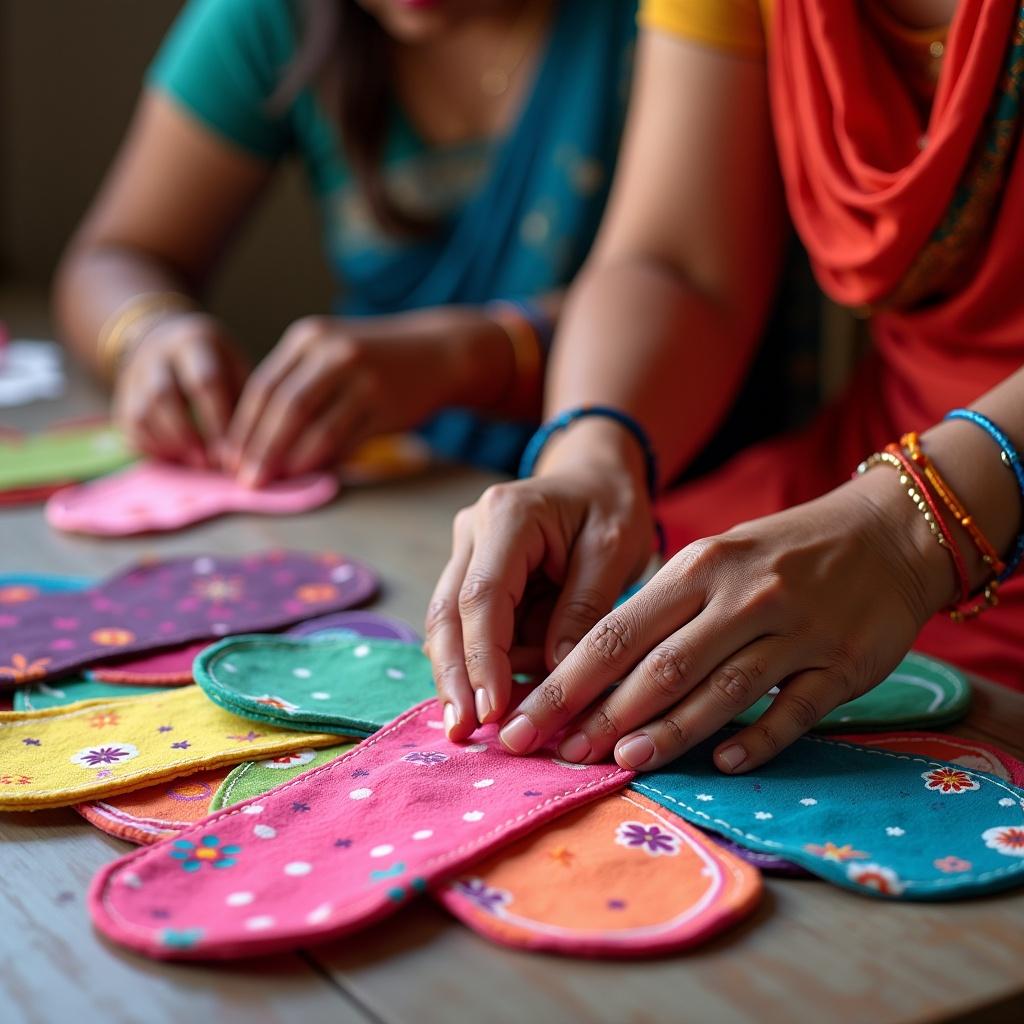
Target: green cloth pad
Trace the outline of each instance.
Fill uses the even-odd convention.
[[[246,762],[233,768],[218,788],[209,806],[209,811],[213,812],[263,794],[279,785],[340,756],[354,747],[355,743],[345,743],[317,750],[303,749],[263,760]]]
[[[255,634],[225,638],[202,651],[193,665],[195,680],[210,699],[232,713],[252,720],[283,725],[294,729],[362,736],[370,735],[415,704],[435,695],[430,662],[418,645],[392,640],[341,636],[329,634],[298,637]]]
[[[1024,790],[997,776],[950,762],[814,736],[802,737],[766,765],[746,775],[727,775],[714,768],[711,753],[724,736],[716,736],[664,769],[637,776],[630,786],[696,825],[721,834],[748,848],[787,859],[834,884],[864,894],[907,900],[931,900],[963,898],[1024,884]]]
[[[133,461],[137,457],[129,448],[121,433],[108,423],[62,427],[27,437],[0,441],[0,491],[26,488],[59,483],[87,480],[113,471]]]
[[[43,682],[16,690],[13,695],[13,709],[17,711],[36,710],[65,705],[79,701],[100,698],[111,699],[136,697],[147,694],[167,691],[171,687],[134,685],[130,687],[120,684],[110,684],[82,678],[70,678],[49,682]]]
[[[890,675],[877,686],[863,695],[834,709],[815,726],[815,731],[832,731],[885,730],[906,727],[933,727],[954,722],[964,717],[969,709],[971,690],[966,677],[952,666],[933,658],[910,651]],[[754,722],[770,706],[773,696],[765,696],[738,716],[734,721],[745,725]]]

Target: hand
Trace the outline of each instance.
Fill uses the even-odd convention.
[[[673,558],[637,595],[596,625],[544,683],[528,696],[500,736],[513,753],[530,752],[578,717],[560,746],[560,756],[572,762],[597,762],[613,753],[620,766],[640,770],[657,769],[713,734],[776,685],[783,689],[759,721],[718,744],[713,758],[722,772],[742,772],[762,765],[818,722],[828,711],[875,686],[895,667],[929,617],[953,598],[954,580],[948,559],[899,485],[895,474],[882,467],[817,500],[690,545]]]
[[[114,416],[136,448],[156,458],[203,468],[221,465],[220,450],[247,369],[244,358],[218,322],[204,313],[186,312],[169,314],[149,329],[122,363],[114,385]]]
[[[447,405],[486,406],[501,398],[514,371],[514,355],[504,329],[482,315],[470,309],[444,308],[386,317],[355,319],[311,317],[296,321],[248,381],[230,428],[231,463],[244,483],[254,487],[280,476],[293,476],[336,464],[360,442],[374,435],[413,428]]]
[[[500,719],[508,708],[514,672],[549,671],[612,606],[627,584],[639,576],[652,554],[653,527],[640,450],[618,424],[590,419],[574,425],[567,433],[576,446],[559,449],[560,437],[552,438],[538,477],[490,487],[476,504],[456,515],[452,555],[435,589],[426,624],[427,643],[449,738],[464,739],[479,725]]]

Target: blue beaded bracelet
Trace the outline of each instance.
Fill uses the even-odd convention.
[[[1013,471],[1020,493],[1022,506],[1024,510],[1024,467],[1021,463],[1020,456],[1009,437],[991,419],[973,410],[962,408],[958,408],[946,413],[945,420],[964,420],[972,423],[990,435],[1000,448],[1001,457],[1004,464]],[[1024,558],[1024,528],[1017,537],[1012,555],[1007,559],[1005,571],[998,577],[1000,583],[1011,577],[1016,571]]]
[[[613,407],[600,405],[578,407],[561,413],[541,426],[530,439],[521,458],[518,475],[522,479],[532,476],[540,456],[552,436],[580,419],[590,417],[602,417],[610,419],[624,427],[638,442],[645,456],[647,487],[652,502],[656,497],[658,480],[656,455],[643,428],[633,417]]]

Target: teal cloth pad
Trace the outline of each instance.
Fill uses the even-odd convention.
[[[227,638],[203,650],[194,663],[194,678],[211,700],[238,716],[297,729],[367,737],[417,703],[435,695],[430,662],[418,645],[394,640],[324,634],[310,636],[247,635]]]

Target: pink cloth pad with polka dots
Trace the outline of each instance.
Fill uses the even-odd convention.
[[[377,578],[366,566],[334,554],[271,551],[239,558],[193,557],[143,563],[89,589],[73,592],[45,592],[25,586],[0,588],[0,682],[27,683],[59,676],[81,667],[122,656],[230,634],[272,630],[300,620],[359,604],[376,592]]]
[[[324,505],[336,495],[339,486],[336,474],[319,473],[270,484],[258,490],[246,488],[224,473],[153,462],[146,462],[91,482],[63,489],[51,496],[45,507],[46,518],[53,527],[65,531],[104,536],[115,536],[175,530],[225,513],[238,512],[278,515],[296,514]]]
[[[626,785],[634,775],[609,764],[571,765],[556,758],[553,747],[523,758],[510,755],[499,744],[496,724],[480,729],[468,745],[454,745],[445,738],[435,700],[417,705],[351,751],[268,792],[207,817],[174,838],[133,852],[102,869],[91,886],[90,909],[97,927],[112,940],[158,959],[225,959],[284,951],[348,935],[398,910],[409,899],[458,872],[464,866],[571,809]]]

